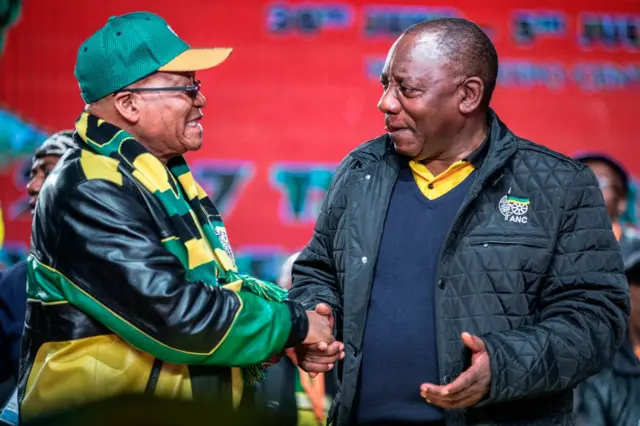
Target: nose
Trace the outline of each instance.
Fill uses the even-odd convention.
[[[42,179],[37,176],[35,176],[27,183],[26,188],[27,192],[29,196],[34,197],[38,195],[41,189],[43,183],[43,179]]]
[[[194,106],[198,108],[204,108],[206,105],[206,98],[199,90],[194,100]]]
[[[383,93],[379,101],[378,105],[378,109],[386,115],[388,114],[393,115],[400,113],[400,103],[395,95],[395,91],[389,86]]]

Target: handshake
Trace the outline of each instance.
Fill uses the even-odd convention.
[[[301,368],[309,373],[311,377],[315,377],[319,373],[323,373],[332,369],[335,362],[344,358],[344,344],[335,340],[333,334],[334,320],[331,308],[325,304],[318,304],[314,311],[307,311],[309,326],[307,335],[303,343],[295,347],[286,350],[287,355]]]

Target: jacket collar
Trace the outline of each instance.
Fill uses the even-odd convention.
[[[488,120],[490,124],[490,133],[488,142],[488,147],[483,146],[479,149],[485,150],[486,155],[479,170],[479,181],[482,182],[488,178],[494,173],[505,165],[508,160],[517,150],[516,137],[499,118],[493,110],[489,108],[489,115]],[[393,167],[399,167],[403,160],[395,151],[392,143],[387,134],[362,144],[350,153],[351,157],[360,162],[362,167],[381,161],[385,161]]]

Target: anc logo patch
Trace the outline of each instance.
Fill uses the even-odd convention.
[[[521,223],[528,223],[528,218],[526,215],[529,209],[530,202],[529,198],[510,196],[512,195],[504,195],[499,202],[499,211],[504,217],[506,221]]]

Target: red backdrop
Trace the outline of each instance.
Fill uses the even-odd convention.
[[[619,0],[601,1],[564,0],[560,9],[552,0],[520,1],[517,9],[497,0],[480,2],[455,0],[418,6],[391,0],[377,10],[375,2],[356,1],[328,3],[274,3],[259,1],[222,2],[205,0],[182,2],[150,0],[70,1],[26,1],[19,22],[9,30],[6,48],[0,60],[0,107],[48,132],[71,127],[83,106],[73,74],[76,48],[110,16],[137,10],[150,10],[163,16],[175,31],[193,46],[230,46],[236,48],[228,63],[200,74],[208,104],[204,112],[205,146],[189,158],[206,188],[221,204],[233,246],[249,259],[258,258],[263,250],[269,260],[301,247],[310,239],[316,209],[335,164],[356,145],[383,132],[383,118],[376,106],[381,91],[376,68],[400,30],[412,19],[442,13],[466,17],[485,27],[492,37],[500,55],[502,71],[493,106],[504,121],[518,134],[571,155],[578,150],[603,150],[619,158],[633,172],[640,168],[636,139],[640,129],[637,109],[640,69],[638,41],[640,2]],[[31,218],[14,207],[24,192],[17,162],[0,169],[0,201],[5,211],[6,246],[28,240]],[[580,44],[585,22],[590,22],[591,45]],[[262,273],[271,275],[277,262],[270,262]],[[283,190],[282,179],[288,184],[289,192]],[[530,37],[519,41],[517,34]]]

